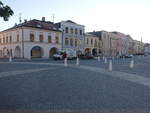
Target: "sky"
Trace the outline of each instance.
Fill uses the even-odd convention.
[[[59,22],[65,20],[71,20],[77,23],[85,26],[85,31],[87,32],[104,30],[107,31],[116,31],[121,32],[125,34],[129,34],[133,39],[137,40],[141,40],[146,43],[150,43],[150,0],[2,0],[3,3],[9,5],[13,10],[14,11],[14,15],[6,22],[1,18],[0,19],[0,31],[4,30],[10,27],[14,26],[15,23],[19,23],[19,15],[21,14],[22,21],[24,21],[24,19],[30,20],[31,19],[40,19],[45,16],[47,21],[53,21],[53,14],[54,16],[54,22]]]

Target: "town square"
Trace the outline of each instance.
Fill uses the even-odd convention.
[[[117,0],[110,0],[102,1],[94,0],[73,1],[63,0],[58,2],[45,0],[41,1],[30,0],[20,2],[19,0],[9,1],[0,0],[0,113],[150,113],[150,43],[148,26],[150,25],[148,21],[150,17],[145,13],[150,11],[148,5],[149,1],[144,0],[141,2],[132,2],[127,0],[126,2],[120,2]],[[55,11],[49,18],[48,13],[49,7]],[[35,7],[32,6],[36,3]]]

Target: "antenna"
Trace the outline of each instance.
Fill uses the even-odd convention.
[[[55,14],[52,15],[53,22],[54,24]]]
[[[19,13],[19,23],[21,23],[22,22],[21,17],[21,15],[23,14]]]

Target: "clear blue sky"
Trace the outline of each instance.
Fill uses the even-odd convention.
[[[139,40],[143,37],[143,42],[149,42],[150,44],[150,34],[149,30],[150,24],[150,0],[1,0],[5,3],[11,6],[15,13],[13,17],[12,16],[8,22],[4,22],[2,18],[0,18],[0,31],[8,28],[13,26],[15,22],[16,23],[19,23],[19,13],[23,14],[22,15],[22,20],[27,19],[41,19],[42,16],[46,17],[46,20],[52,21],[52,15],[55,14],[55,22],[58,22],[64,20],[71,20],[83,25],[85,25],[85,29],[87,32],[90,31],[96,30],[117,31],[122,32],[126,34],[130,34],[134,39]]]

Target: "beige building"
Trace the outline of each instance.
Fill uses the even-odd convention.
[[[0,32],[0,57],[9,57],[10,55],[14,58],[25,58],[29,59],[34,58],[48,58],[52,56],[55,52],[61,49],[61,44],[62,32],[51,22],[49,22],[45,21],[45,18],[42,18],[42,21],[33,19],[35,20],[26,21],[23,23],[16,25],[13,27],[4,31]]]
[[[133,54],[145,53],[144,52],[144,43],[140,42],[142,41],[133,40]]]
[[[96,56],[102,53],[100,52],[102,51],[101,48],[101,41],[98,36],[91,34],[86,33],[85,35],[84,44],[84,54],[90,54]]]
[[[117,47],[119,38],[113,33],[105,31],[93,31],[95,32],[90,32],[88,33],[93,34],[97,36],[98,36],[101,41],[101,52],[103,56],[115,56],[117,53]]]

